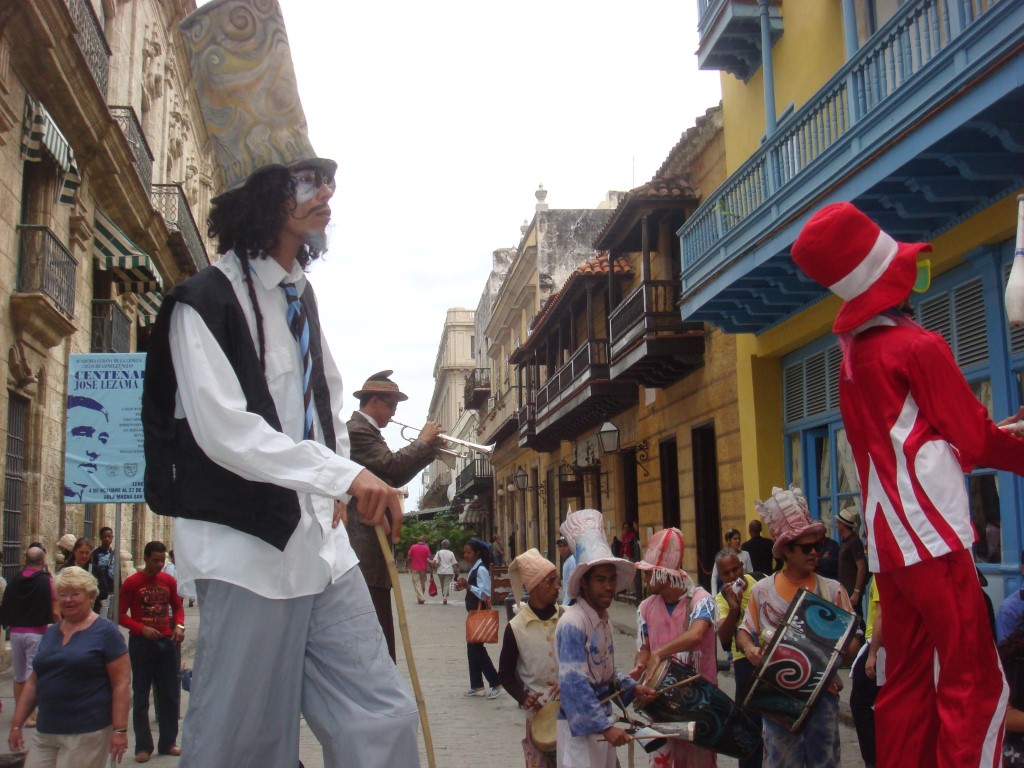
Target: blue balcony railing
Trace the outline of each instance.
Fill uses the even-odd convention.
[[[678,231],[684,260],[684,288],[689,291],[709,268],[721,241],[728,233],[761,212],[770,199],[781,187],[794,181],[833,147],[856,123],[880,109],[982,17],[1008,0],[913,0],[907,3],[799,110],[714,192]],[[699,12],[704,13],[721,0],[700,0]]]

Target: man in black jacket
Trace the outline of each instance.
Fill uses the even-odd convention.
[[[42,548],[33,546],[26,551],[24,569],[12,578],[5,591],[0,609],[0,623],[10,629],[14,687],[15,707],[20,698],[26,681],[32,672],[32,665],[40,640],[48,625],[60,620],[60,614],[50,574],[45,569],[45,553]],[[34,717],[30,714],[26,723],[31,727],[34,723]]]

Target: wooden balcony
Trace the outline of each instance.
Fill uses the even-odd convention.
[[[478,409],[485,403],[491,392],[491,372],[489,368],[476,368],[467,378],[464,390],[464,401],[466,409]]]
[[[536,428],[535,438],[538,444],[557,446],[558,441],[572,439],[637,403],[638,389],[631,381],[616,382],[611,380],[608,359],[608,342],[604,340],[591,340],[583,343],[566,364],[557,370],[538,390],[536,396]]]
[[[617,307],[613,310],[609,318],[611,340],[610,349],[610,376],[612,380],[632,381],[647,387],[663,388],[679,380],[704,364],[704,324],[697,322],[682,322],[676,303],[679,285],[673,281],[645,281]]]

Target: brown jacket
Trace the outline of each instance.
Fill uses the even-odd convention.
[[[350,458],[394,487],[404,486],[433,460],[435,451],[426,443],[417,439],[399,451],[392,451],[377,428],[364,416],[355,411],[347,424],[351,449]],[[367,584],[370,588],[390,588],[391,584],[382,552],[374,528],[361,523],[354,497],[349,503],[346,528],[353,548],[359,560],[359,564]]]

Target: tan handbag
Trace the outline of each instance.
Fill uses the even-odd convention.
[[[468,612],[466,624],[466,642],[470,644],[491,643],[498,643],[499,616],[497,610],[491,609],[489,601],[481,601],[477,609]]]

